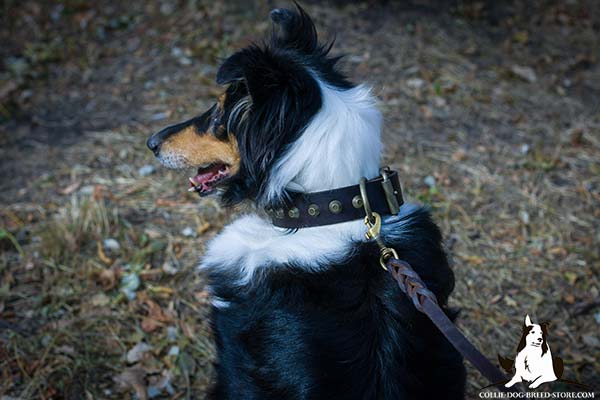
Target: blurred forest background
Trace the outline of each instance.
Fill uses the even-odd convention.
[[[211,199],[188,194],[186,177],[159,167],[143,143],[150,133],[203,111],[221,90],[213,80],[220,59],[269,31],[268,11],[275,6],[291,6],[291,2],[174,0],[124,2],[72,0],[53,1],[3,0],[0,5],[0,399],[201,399],[211,379],[212,344],[204,279],[193,271],[204,245],[233,216]],[[597,386],[600,373],[600,2],[592,0],[472,1],[425,1],[303,2],[324,38],[337,38],[334,54],[347,53],[342,66],[354,80],[373,84],[385,115],[385,162],[400,170],[405,193],[410,200],[431,205],[454,259],[457,282],[451,305],[462,309],[459,326],[489,358],[514,352],[524,314],[552,323],[549,338],[554,353],[565,360],[566,378]],[[471,399],[485,382],[477,372],[469,368],[468,392]]]

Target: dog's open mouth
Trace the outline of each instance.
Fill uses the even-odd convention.
[[[212,163],[211,165],[199,167],[195,176],[189,178],[191,188],[187,189],[191,192],[196,192],[201,196],[207,195],[213,192],[219,184],[229,176],[230,172],[229,165],[224,163]]]

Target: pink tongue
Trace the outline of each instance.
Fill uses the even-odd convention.
[[[221,167],[222,166],[217,164],[212,166],[198,174],[193,177],[193,180],[198,184],[206,182],[212,178],[216,175],[217,175]]]

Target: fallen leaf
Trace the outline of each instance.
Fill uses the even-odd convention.
[[[144,230],[144,232],[148,237],[150,239],[157,239],[161,237],[162,236],[161,232],[155,229],[148,228]]]
[[[513,39],[514,41],[522,44],[526,44],[527,43],[529,38],[528,33],[527,31],[518,31],[513,35]]]
[[[530,67],[524,66],[515,65],[511,66],[510,71],[516,76],[527,82],[532,83],[536,82],[537,81],[537,77],[535,71]]]
[[[111,290],[116,287],[119,277],[119,271],[115,269],[111,268],[112,269],[106,269],[101,271],[98,276],[98,280],[100,284],[105,291]]]
[[[505,296],[504,299],[505,304],[509,307],[515,307],[517,306],[517,302],[512,298],[509,296]]]
[[[99,241],[97,241],[97,253],[98,257],[103,263],[107,265],[111,265],[113,262],[113,260],[104,253],[103,247],[101,242]]]
[[[110,302],[110,298],[103,293],[96,293],[91,299],[91,303],[93,306],[100,307],[108,305]]]
[[[56,348],[55,350],[59,353],[70,355],[75,355],[75,349],[71,346],[64,345]]]
[[[465,256],[464,258],[466,262],[472,265],[477,265],[475,266],[481,265],[483,264],[485,260],[481,257],[473,255],[468,255],[470,256]]]
[[[455,161],[463,161],[467,158],[467,154],[464,149],[459,149],[452,154],[452,159]]]
[[[569,284],[573,285],[576,281],[578,277],[576,273],[569,271],[568,271],[564,273],[564,275]]]
[[[557,255],[562,257],[566,257],[568,255],[568,251],[563,247],[558,246],[549,249],[549,253],[552,255]]]
[[[141,324],[140,324],[143,331],[147,333],[151,333],[160,328],[164,326],[164,324],[152,318],[147,317],[142,320]]]
[[[71,194],[76,191],[79,187],[81,183],[82,182],[76,181],[67,186],[59,191],[60,194],[67,195]]]
[[[570,294],[566,294],[565,296],[564,294],[564,300],[569,304],[574,304],[576,300],[574,295]]]
[[[189,339],[194,339],[195,337],[195,333],[192,325],[184,321],[180,321],[180,327],[184,336],[188,338]]]
[[[146,303],[148,307],[148,316],[161,322],[171,322],[173,319],[171,315],[169,315],[163,311],[159,304],[147,298]]]
[[[210,223],[206,222],[204,222],[204,223],[197,227],[196,232],[199,236],[200,235],[204,233],[210,229],[211,225]]]
[[[147,400],[147,389],[145,379],[146,374],[144,370],[139,367],[135,366],[126,369],[120,374],[114,377],[113,376],[113,380],[124,389],[134,389],[137,395],[140,400]]]
[[[126,357],[127,362],[131,364],[135,363],[143,359],[145,354],[153,349],[152,346],[144,342],[140,342],[128,351]]]
[[[495,304],[499,302],[502,298],[503,296],[500,294],[498,294],[494,296],[490,299],[490,304]]]

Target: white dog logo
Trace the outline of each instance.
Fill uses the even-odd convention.
[[[563,372],[563,360],[557,357],[553,359],[550,348],[547,342],[548,323],[537,324],[533,324],[528,314],[525,318],[522,337],[517,348],[517,357],[513,360],[497,355],[501,365],[507,372],[511,373],[514,367],[515,371],[514,376],[504,386],[510,387],[517,383],[525,381],[530,383],[529,388],[534,389],[546,382],[552,382],[560,379]]]

